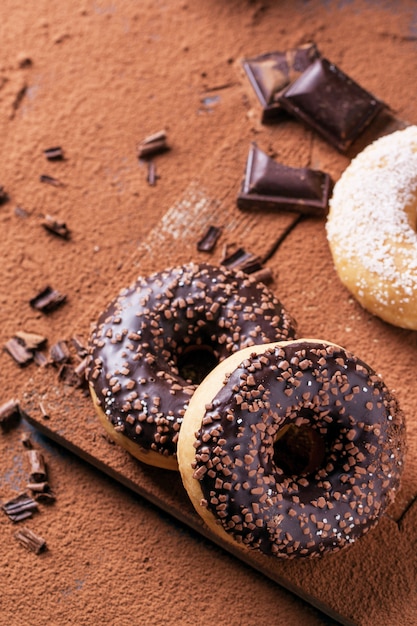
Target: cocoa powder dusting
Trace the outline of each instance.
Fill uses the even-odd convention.
[[[0,428],[0,507],[33,487],[23,442],[30,440],[45,462],[51,498],[38,498],[29,518],[15,523],[0,509],[1,622],[13,626],[24,624],[201,624],[205,623],[291,626],[342,623],[365,626],[414,624],[417,620],[416,557],[417,446],[415,372],[417,333],[394,328],[365,312],[342,287],[334,270],[326,238],[324,219],[266,212],[240,212],[236,202],[251,142],[285,166],[322,170],[336,182],[352,157],[383,130],[377,119],[343,155],[302,122],[289,117],[263,125],[261,106],[242,68],[242,60],[276,50],[289,50],[313,41],[321,53],[389,107],[388,128],[417,123],[413,77],[417,75],[417,16],[415,2],[295,0],[188,1],[71,0],[59,3],[3,0],[0,10],[0,231],[2,235],[0,285],[2,321],[0,333],[1,407],[12,399],[19,405],[33,376],[47,400],[52,383],[61,390],[55,401],[71,408],[71,397],[88,393],[83,383],[83,350],[92,323],[117,293],[139,276],[190,261],[219,263],[224,249],[243,249],[264,260],[273,282],[268,285],[298,322],[298,336],[321,338],[340,344],[372,366],[396,394],[407,421],[408,449],[401,490],[377,527],[344,552],[307,564],[284,563],[281,573],[289,591],[266,577],[31,428],[22,414],[10,428]],[[170,148],[152,153],[155,181],[149,185],[148,161],[138,157],[138,143],[164,129]],[[211,223],[221,232],[214,250],[197,250],[198,241]],[[29,302],[49,285],[60,306],[33,307]],[[95,424],[93,405],[88,415],[67,414],[75,432]],[[12,337],[28,354],[23,368],[6,347]],[[68,360],[61,364],[50,357],[50,348],[63,343],[68,347]],[[44,422],[53,425],[55,403],[46,401],[40,409]],[[45,344],[27,349],[18,337],[45,337]],[[96,443],[107,437],[97,422]],[[53,216],[53,233],[45,227],[45,216]],[[59,159],[46,156],[57,145]]]

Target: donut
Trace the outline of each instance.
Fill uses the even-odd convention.
[[[403,415],[394,396],[371,368],[340,346],[320,340],[300,339],[255,346],[235,353],[218,365],[199,386],[191,400],[183,421],[178,444],[178,463],[183,483],[195,508],[214,535],[239,550],[255,550],[267,555],[285,558],[313,557],[335,552],[348,546],[372,528],[391,502],[398,488],[403,465],[405,434]]]
[[[355,157],[335,185],[330,203],[326,227],[328,240],[335,268],[342,282],[365,309],[389,323],[407,329],[417,330],[417,126],[411,126],[406,129],[394,132],[375,141]]]
[[[225,269],[207,264],[190,263],[142,277],[118,295],[101,315],[91,334],[89,342],[89,359],[86,371],[86,376],[99,419],[110,436],[138,459],[148,464],[172,470],[178,469],[176,455],[178,432],[189,401],[202,378],[219,362],[231,354],[247,346],[295,337],[295,322],[270,290],[242,272]]]

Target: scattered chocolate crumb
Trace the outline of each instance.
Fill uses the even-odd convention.
[[[70,239],[70,231],[65,222],[61,220],[50,215],[46,215],[41,224],[47,231],[64,239]]]
[[[9,197],[3,186],[0,185],[0,205],[8,201],[9,199]]]
[[[52,147],[44,150],[44,154],[47,159],[51,161],[63,160],[64,157],[62,148],[59,146],[55,146],[57,147]]]
[[[167,141],[166,131],[163,130],[148,136],[139,143],[137,149],[138,158],[142,158],[151,156],[168,150],[169,148]]]
[[[38,504],[32,497],[25,493],[22,493],[2,505],[3,510],[13,522],[18,522],[31,517],[34,511],[38,510]]]
[[[35,553],[35,554],[39,554],[46,549],[46,542],[43,538],[36,534],[31,530],[26,527],[23,527],[17,531],[16,530],[15,536],[18,541],[29,550]]]
[[[214,248],[221,233],[221,229],[215,226],[210,225],[200,240],[198,241],[197,246],[198,251],[211,252]]]
[[[34,308],[44,313],[48,313],[54,310],[64,303],[66,299],[66,296],[53,289],[49,286],[47,286],[29,301],[30,305]]]
[[[20,206],[16,206],[14,210],[16,217],[23,218],[27,218],[28,216],[28,212],[27,210]]]
[[[18,60],[18,65],[20,69],[23,69],[31,67],[33,64],[33,62],[31,58],[25,55],[21,56],[20,56]]]
[[[17,400],[12,399],[0,405],[0,427],[3,431],[7,431],[14,427],[19,422],[21,414],[20,413],[19,404]]]

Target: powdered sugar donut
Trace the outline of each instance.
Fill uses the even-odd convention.
[[[410,126],[404,130],[398,131],[377,140],[362,151],[350,164],[335,185],[327,222],[327,235],[336,270],[342,282],[351,292],[365,309],[396,326],[417,330],[417,126]]]

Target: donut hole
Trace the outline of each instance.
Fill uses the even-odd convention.
[[[289,424],[281,428],[274,443],[274,463],[287,475],[311,474],[322,466],[326,455],[326,439],[315,429],[308,425],[299,425]]]
[[[210,371],[217,365],[219,361],[214,351],[210,346],[202,345],[195,346],[188,346],[178,358],[178,362],[177,365],[180,376],[193,384],[200,384]]]

